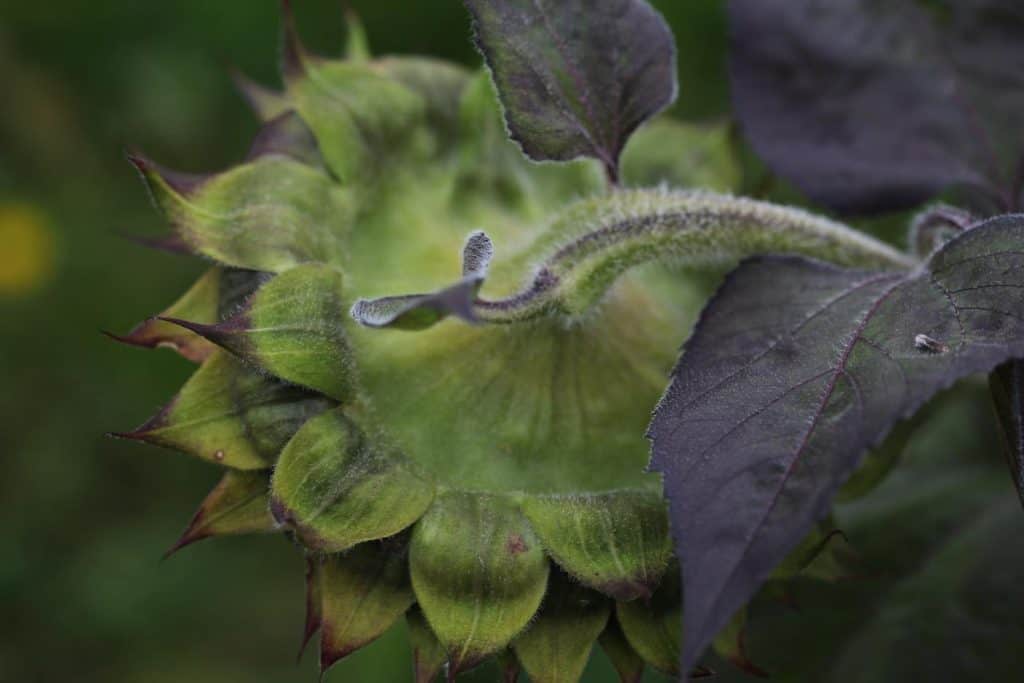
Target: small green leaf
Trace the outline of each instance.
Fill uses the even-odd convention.
[[[226,265],[275,273],[308,261],[341,263],[340,240],[348,230],[354,211],[351,198],[322,172],[286,156],[272,153],[213,176],[186,176],[168,171],[138,156],[132,159],[147,184],[156,203],[182,237],[195,251]]]
[[[215,350],[216,346],[195,333],[165,320],[163,318],[183,318],[203,323],[215,323],[231,313],[267,278],[266,274],[229,268],[214,267],[205,273],[186,293],[159,316],[146,320],[124,336],[108,335],[126,344],[149,348],[162,347],[172,348],[186,358],[195,362],[202,362]]]
[[[644,662],[629,643],[623,633],[617,617],[613,615],[599,638],[599,643],[619,675],[620,683],[640,683],[643,676]]]
[[[305,546],[327,552],[340,552],[360,543],[392,536],[414,523],[429,506],[434,494],[433,486],[405,456],[363,432],[342,408],[324,414],[308,422],[283,449],[274,474],[272,485],[272,509],[278,521],[295,530]]]
[[[306,264],[280,274],[265,284],[230,318],[215,325],[205,325],[177,319],[169,319],[230,351],[245,361],[283,380],[316,390],[340,401],[350,399],[354,390],[354,371],[344,330],[345,308],[343,302],[341,273],[328,265]]]
[[[421,610],[417,607],[413,607],[406,614],[406,621],[413,650],[414,678],[415,683],[433,683],[441,672],[447,661],[447,653],[431,629]]]
[[[431,508],[415,527],[410,553],[410,568],[417,599],[429,623],[448,653],[451,670],[455,673],[471,668],[487,657],[503,649],[526,626],[539,607],[547,585],[548,563],[540,543],[516,505],[508,497],[473,493],[448,492],[440,495]]]
[[[679,671],[679,652],[682,629],[682,595],[678,572],[670,569],[650,599],[616,603],[616,613],[619,624],[630,646],[647,664],[669,675],[676,675]]]
[[[231,470],[226,473],[202,503],[182,535],[164,556],[168,556],[197,541],[216,536],[271,532],[277,529],[269,510],[269,488],[270,476],[268,471],[239,471]]]
[[[490,68],[503,103],[510,132],[529,157],[538,161],[550,160],[565,161],[587,155],[602,161],[612,181],[617,180],[619,156],[630,135],[643,123],[673,102],[677,92],[674,37],[661,16],[642,0],[464,0],[473,17],[476,43]]]
[[[329,556],[324,560],[321,570],[322,619],[321,630],[321,672],[325,671],[337,661],[375,640],[397,621],[415,602],[409,579],[405,541],[391,539],[383,542],[371,542],[358,545],[346,554]]]
[[[654,588],[658,584],[671,557],[671,546],[666,505],[659,493],[643,491],[617,491],[609,493],[574,496],[532,496],[524,499],[523,510],[548,553],[561,567],[588,586],[619,600],[627,601],[639,598],[649,598]]]
[[[540,611],[525,632],[512,643],[519,660],[534,683],[575,683],[579,680],[588,661],[592,646],[607,624],[610,612],[610,603],[606,598],[577,584],[562,572],[555,571],[551,574],[547,591]]]
[[[228,353],[215,352],[193,375],[175,398],[148,421],[133,432],[113,435],[183,451],[215,463],[242,470],[264,469],[273,465],[282,448],[308,419],[332,407],[334,402],[318,394],[268,378],[247,367]]]

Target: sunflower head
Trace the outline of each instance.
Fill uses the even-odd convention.
[[[600,642],[625,681],[637,681],[645,665],[678,674],[680,591],[660,481],[649,472],[645,428],[706,289],[704,273],[682,275],[657,262],[663,254],[719,267],[735,259],[715,242],[717,195],[666,190],[608,190],[601,160],[536,165],[509,139],[490,74],[422,57],[370,58],[360,28],[354,24],[347,57],[336,61],[312,55],[302,46],[286,13],[282,92],[237,79],[264,125],[245,161],[225,171],[201,177],[172,172],[138,155],[131,159],[175,232],[158,246],[202,256],[215,263],[181,299],[119,339],[138,346],[172,348],[199,366],[177,396],[137,430],[119,436],[187,452],[225,471],[173,550],[209,536],[257,532],[285,533],[304,554],[308,565],[306,642],[319,632],[322,668],[371,642],[399,620],[406,620],[415,656],[415,681],[432,681],[444,670],[450,678],[495,656],[512,672],[523,668],[534,681],[578,681],[594,643]],[[622,182],[693,184],[729,189],[737,175],[724,132],[660,120],[638,132],[621,162]],[[744,227],[758,209],[733,202],[733,222]],[[819,249],[816,236],[795,231],[792,248]],[[754,236],[740,231],[740,251],[760,248]],[[728,638],[720,644],[725,655],[741,657]]]

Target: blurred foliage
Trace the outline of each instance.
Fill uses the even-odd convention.
[[[135,146],[174,169],[207,170],[225,167],[242,156],[258,125],[232,87],[226,66],[233,65],[265,83],[276,84],[278,9],[276,0],[180,0],[170,3],[111,0],[0,1],[0,77],[6,86],[0,117],[0,372],[0,447],[4,469],[0,490],[8,536],[0,571],[0,681],[271,682],[316,680],[315,657],[308,654],[297,668],[289,655],[300,639],[303,615],[303,560],[282,538],[238,538],[201,543],[164,562],[159,562],[219,473],[187,457],[104,438],[103,431],[133,428],[173,395],[193,368],[172,353],[131,350],[102,337],[99,327],[120,333],[167,305],[201,273],[203,263],[139,248],[122,235],[155,233],[164,227],[122,153]],[[701,120],[723,115],[727,108],[724,16],[719,0],[654,0],[670,21],[680,46],[680,116]],[[430,54],[475,64],[466,16],[459,0],[350,0],[364,20],[374,51]],[[337,666],[327,677],[335,681],[407,681],[413,664],[402,624],[376,643]],[[296,0],[302,31],[314,49],[336,54],[345,35],[338,0]],[[796,198],[766,179],[755,160],[746,159],[749,192]],[[604,654],[597,654],[583,680],[616,681]],[[940,447],[970,454],[979,449],[976,440],[944,441]],[[977,434],[979,416],[963,413],[957,434]],[[879,223],[879,234],[897,236],[899,220]],[[495,680],[495,670],[484,670],[466,680]],[[767,645],[754,639],[754,656]],[[871,550],[883,557],[892,547]],[[985,440],[982,453],[997,447]]]

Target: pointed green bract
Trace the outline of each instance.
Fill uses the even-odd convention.
[[[321,671],[325,670],[340,659],[370,643],[385,632],[414,602],[406,560],[406,547],[404,541],[393,539],[385,542],[372,542],[359,545],[346,554],[326,557],[320,572],[322,604],[321,644]]]
[[[447,661],[447,653],[432,631],[421,610],[417,607],[413,607],[406,614],[406,620],[413,651],[414,683],[432,683],[442,671]]]
[[[644,669],[644,661],[631,646],[623,633],[617,617],[613,615],[599,638],[599,642],[619,676],[621,683],[640,683]]]
[[[679,657],[681,634],[682,596],[678,572],[670,569],[650,600],[636,600],[629,602],[617,602],[616,607],[617,619],[628,642],[647,664],[669,675],[676,675],[679,671]]]
[[[346,60],[354,62],[365,62],[371,59],[372,53],[364,25],[358,14],[346,6],[345,11],[345,20],[346,36],[344,50],[344,56]]]
[[[417,599],[432,628],[449,654],[450,665],[456,672],[470,668],[505,647],[525,627],[539,607],[547,585],[548,563],[539,541],[513,501],[504,496],[454,492],[440,494],[431,508],[415,527],[410,552],[410,570]]]
[[[340,552],[362,542],[389,537],[408,527],[424,513],[433,498],[433,486],[403,454],[379,443],[374,435],[368,436],[342,408],[324,414],[306,424],[284,448],[275,470],[272,486],[273,510],[277,519],[294,530],[306,546],[327,552]]]
[[[426,107],[425,114],[427,124],[443,146],[453,142],[458,131],[458,115],[460,98],[469,80],[469,74],[465,68],[452,63],[427,57],[409,56],[389,56],[374,60],[370,65],[373,70],[399,83],[423,99]],[[445,154],[447,150],[438,148],[438,152]]]
[[[562,572],[555,571],[551,575],[541,610],[525,632],[514,640],[513,648],[533,683],[575,683],[579,681],[590,655],[591,647],[607,624],[610,612],[610,603],[608,599],[577,584]]]
[[[273,119],[291,109],[290,104],[284,94],[273,90],[256,82],[237,70],[232,70],[231,75],[236,88],[252,109],[260,120],[265,122]]]
[[[182,237],[195,251],[223,264],[243,268],[275,272],[309,261],[339,263],[342,255],[340,241],[350,227],[354,210],[352,198],[321,171],[287,157],[275,154],[256,159],[216,175],[180,181],[173,175],[144,160],[135,160],[156,203]]]
[[[430,141],[425,138],[426,103],[424,99],[400,83],[380,74],[368,64],[308,60],[302,63],[302,72],[286,76],[288,95],[298,112],[314,132],[327,163],[343,184],[364,183],[374,177],[388,159],[421,157],[430,152]]]
[[[350,398],[354,390],[354,374],[343,324],[347,311],[343,302],[341,273],[327,265],[307,264],[292,269],[275,277],[256,292],[234,316],[217,325],[197,325],[184,321],[178,322],[261,369],[289,382],[311,388],[340,401]]]
[[[188,381],[176,397],[156,415],[134,432],[116,435],[183,451],[215,463],[242,470],[264,469],[273,465],[282,448],[308,419],[332,407],[334,402],[318,394],[265,377],[225,352],[215,352]]]
[[[561,567],[588,586],[619,600],[626,601],[649,596],[660,580],[671,557],[671,543],[666,506],[657,492],[637,490],[577,496],[530,496],[524,500],[523,509],[546,550]]]
[[[195,362],[202,362],[215,350],[215,345],[194,332],[167,321],[162,318],[181,318],[202,323],[216,323],[240,305],[245,299],[265,278],[264,274],[252,271],[215,267],[206,272],[184,295],[158,316],[145,321],[124,336],[110,335],[115,339],[128,344],[150,348],[159,347],[172,348],[186,358]]]
[[[269,510],[269,471],[243,471],[229,470],[202,503],[182,535],[167,553],[169,555],[190,544],[207,538],[217,536],[272,532],[277,528]]]

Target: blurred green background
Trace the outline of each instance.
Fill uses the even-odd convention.
[[[314,653],[294,664],[303,618],[303,561],[281,537],[228,538],[201,543],[160,562],[219,473],[193,458],[102,437],[105,431],[134,428],[174,394],[193,367],[170,352],[149,352],[120,346],[100,335],[101,328],[121,333],[174,300],[205,268],[199,261],[145,250],[122,237],[126,234],[158,234],[164,227],[123,154],[132,147],[173,168],[194,172],[224,168],[242,157],[258,125],[232,87],[226,68],[233,65],[266,84],[276,83],[278,8],[276,0],[178,0],[169,3],[104,0],[0,1],[0,344],[0,451],[3,465],[0,490],[7,542],[0,557],[0,682],[205,683],[315,681]],[[751,636],[754,661],[783,674],[775,680],[818,681],[829,667],[834,681],[950,680],[945,674],[984,674],[1013,664],[1013,651],[1024,652],[1024,582],[1024,523],[1000,458],[983,386],[976,384],[910,447],[905,470],[862,502],[842,509],[839,519],[864,561],[861,575],[844,586],[806,584],[792,587],[799,611],[773,600],[759,601]],[[726,116],[725,23],[720,0],[654,0],[670,21],[680,48],[680,101],[674,115],[696,120]],[[467,20],[459,0],[351,0],[377,53],[428,53],[476,65]],[[412,663],[402,624],[379,641],[330,670],[327,681],[408,682]],[[309,46],[322,53],[338,53],[345,34],[338,0],[295,0],[299,23]],[[584,681],[602,683],[616,680],[603,654],[595,654]],[[795,200],[790,190],[755,179],[747,188]],[[901,217],[866,226],[890,238],[901,234]],[[484,668],[466,680],[495,681],[496,670]],[[722,665],[720,681],[750,680]],[[966,634],[970,648],[963,666],[955,659]],[[877,663],[877,672],[860,675],[867,660]],[[1002,659],[986,648],[1001,642]]]

